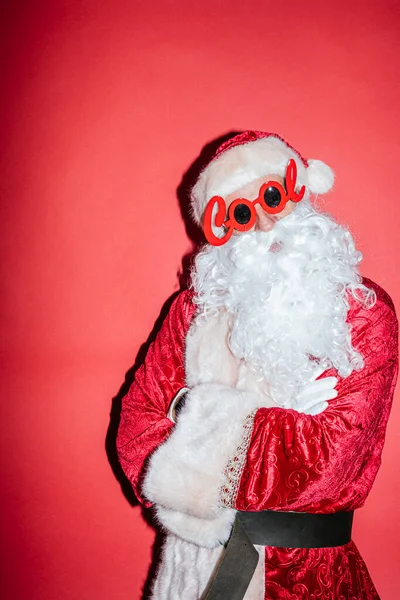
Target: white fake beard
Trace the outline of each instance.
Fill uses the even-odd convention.
[[[362,285],[357,267],[363,256],[356,250],[351,234],[327,215],[317,212],[306,198],[295,209],[291,214],[277,222],[270,232],[254,232],[235,235],[222,247],[205,246],[196,257],[191,281],[195,293],[194,300],[199,308],[196,324],[218,314],[221,309],[226,309],[230,315],[231,329],[228,341],[232,353],[262,379],[269,383],[270,391],[277,406],[291,407],[300,386],[312,380],[317,369],[335,367],[341,377],[346,377],[355,369],[363,368],[363,357],[352,347],[350,330],[346,320],[349,307],[348,290],[357,300],[371,306],[375,300],[375,293]]]

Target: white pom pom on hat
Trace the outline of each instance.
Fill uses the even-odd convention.
[[[249,130],[231,138],[220,146],[210,161],[200,174],[196,183],[192,189],[191,196],[192,213],[195,221],[201,225],[203,213],[210,198],[217,195],[224,197],[262,176],[275,175],[285,176],[287,165],[290,159],[295,159],[297,167],[297,187],[304,185],[310,192],[316,194],[322,194],[327,192],[332,188],[334,181],[334,174],[331,168],[320,160],[312,159],[307,160],[295,149],[277,134]]]
[[[333,187],[334,181],[334,174],[331,168],[323,162],[317,159],[308,159],[307,177],[308,181],[308,187],[313,194],[322,194],[327,192]]]

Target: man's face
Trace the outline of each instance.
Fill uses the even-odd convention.
[[[231,203],[238,198],[245,198],[251,201],[257,199],[261,186],[268,181],[274,181],[278,182],[285,188],[284,180],[281,176],[272,174],[272,175],[263,176],[244,186],[232,193],[228,195],[225,199],[227,210],[228,210]],[[289,200],[286,205],[283,211],[275,215],[266,213],[259,204],[256,204],[255,208],[257,216],[255,226],[248,231],[261,231],[268,232],[273,228],[276,222],[291,213],[296,205],[293,201]],[[234,234],[241,234],[235,231]]]

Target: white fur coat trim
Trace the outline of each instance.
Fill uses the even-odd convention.
[[[204,600],[215,572],[222,558],[224,550],[222,546],[212,549],[201,547],[187,542],[170,533],[165,540],[162,559],[152,590],[152,600]],[[264,600],[265,578],[265,547],[255,546],[260,556],[257,567],[245,596],[243,600]]]
[[[187,541],[205,547],[214,548],[226,542],[229,537],[235,514],[234,510],[225,507],[233,506],[245,458],[255,412],[258,407],[270,405],[270,399],[257,381],[252,381],[250,372],[234,358],[227,344],[229,329],[227,312],[223,312],[200,325],[195,318],[186,339],[185,366],[186,384],[193,389],[186,396],[186,404],[170,437],[155,453],[150,461],[143,492],[155,504],[157,520],[165,529]],[[230,468],[228,474],[226,467],[232,464],[235,468]],[[241,459],[232,462],[235,456]]]

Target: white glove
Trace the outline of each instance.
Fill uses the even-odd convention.
[[[293,408],[299,412],[314,416],[323,412],[328,406],[328,400],[331,400],[337,397],[338,393],[335,387],[338,381],[337,377],[328,377],[316,380],[325,370],[321,369],[314,375],[314,379],[309,383],[302,386],[296,398]]]

